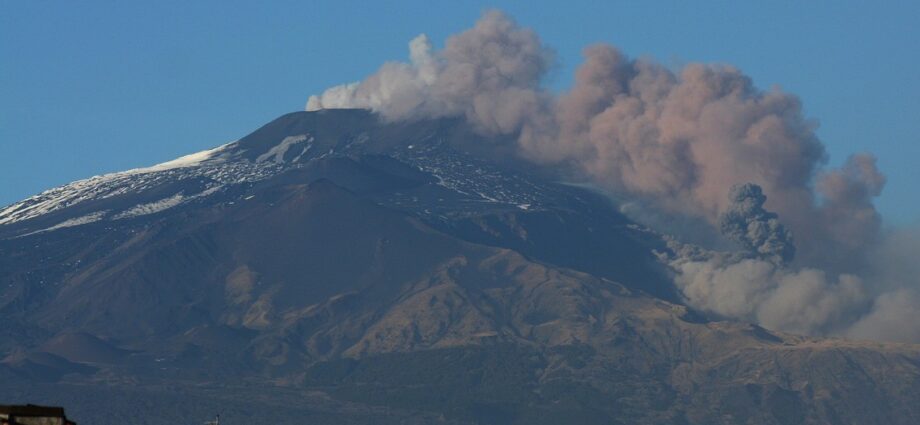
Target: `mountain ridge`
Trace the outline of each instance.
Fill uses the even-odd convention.
[[[234,409],[228,419],[257,420],[266,412],[279,412],[274,423],[294,423],[305,411],[322,423],[423,423],[561,423],[576,417],[578,423],[708,424],[713,423],[785,424],[789,423],[908,424],[920,422],[920,411],[911,401],[920,397],[920,346],[793,336],[749,324],[714,320],[684,305],[655,253],[670,249],[664,237],[631,221],[600,195],[532,173],[505,154],[485,155],[499,142],[477,135],[457,119],[385,124],[365,110],[289,113],[231,144],[88,186],[67,187],[2,210],[6,220],[40,202],[66,201],[48,213],[0,225],[0,313],[7,319],[0,328],[0,375],[16,385],[0,390],[0,396],[79,401],[72,411],[103,425],[113,420],[93,411],[105,403],[85,396],[123,390],[132,397],[120,398],[122,412],[157,412],[174,402],[165,387],[208,405]],[[82,223],[77,219],[102,212],[98,219]],[[855,377],[844,383],[835,378],[842,374]]]

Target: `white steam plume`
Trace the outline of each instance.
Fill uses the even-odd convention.
[[[363,81],[331,88],[318,96],[310,96],[306,110],[329,108],[365,108],[375,110],[388,120],[400,120],[454,116],[464,116],[481,131],[490,134],[507,134],[516,132],[524,123],[537,119],[549,102],[549,96],[540,87],[540,81],[552,62],[553,52],[541,44],[536,34],[517,25],[500,12],[494,11],[485,14],[471,29],[449,38],[443,50],[434,52],[426,35],[420,35],[410,42],[410,63],[393,62],[384,64],[377,72]]]

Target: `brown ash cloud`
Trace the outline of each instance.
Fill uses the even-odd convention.
[[[571,88],[557,95],[546,88],[543,81],[554,63],[554,53],[536,34],[499,11],[489,11],[471,28],[449,38],[440,50],[423,34],[410,41],[409,62],[387,62],[364,80],[333,87],[309,98],[306,109],[361,108],[375,110],[384,120],[397,121],[462,116],[479,132],[489,140],[513,140],[519,156],[538,165],[583,178],[587,183],[666,215],[687,218],[722,232],[754,256],[715,256],[706,261],[672,258],[669,262],[689,304],[722,316],[755,321],[777,329],[808,333],[872,336],[869,332],[848,329],[875,329],[891,317],[903,317],[903,311],[920,309],[915,297],[896,297],[897,290],[913,294],[920,286],[912,279],[879,272],[881,262],[871,254],[892,243],[899,231],[882,232],[883,222],[874,204],[886,182],[871,153],[852,154],[840,168],[827,168],[828,153],[816,134],[817,123],[804,115],[800,98],[777,88],[762,90],[742,71],[730,65],[693,63],[675,70],[647,58],[632,59],[610,44],[587,47]],[[902,333],[889,338],[919,340],[920,336]],[[909,255],[915,259],[920,243],[916,243]]]

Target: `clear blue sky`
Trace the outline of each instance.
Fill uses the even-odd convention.
[[[920,1],[737,2],[567,1],[562,5],[538,1],[485,3],[471,1],[337,2],[285,1],[80,1],[0,0],[0,204],[5,205],[53,186],[97,174],[148,165],[234,140],[281,114],[302,109],[308,96],[334,84],[357,80],[375,70],[384,60],[406,59],[408,40],[424,31],[439,45],[450,34],[471,26],[485,8],[499,7],[536,32],[558,52],[559,66],[549,81],[555,89],[567,88],[584,46],[601,41],[615,44],[631,56],[650,56],[674,67],[693,61],[729,63],[744,69],[762,89],[776,85],[803,98],[807,115],[822,123],[818,134],[828,147],[833,165],[856,151],[874,151],[890,181],[878,203],[887,220],[900,224],[920,219],[920,57]]]

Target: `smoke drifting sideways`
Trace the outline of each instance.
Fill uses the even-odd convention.
[[[759,256],[754,253],[724,253],[708,251],[671,241],[674,254],[660,256],[675,272],[675,283],[682,292],[688,304],[698,309],[723,317],[750,321],[771,329],[809,335],[826,335],[889,341],[920,342],[920,264],[917,260],[917,248],[920,244],[920,227],[892,231],[879,238],[880,242],[866,249],[865,267],[857,274],[830,272],[812,267],[787,267],[768,256]]]
[[[469,30],[448,38],[443,49],[437,51],[424,34],[410,41],[410,62],[390,62],[362,81],[334,87],[308,99],[307,110],[330,108],[364,108],[376,111],[383,119],[393,121],[462,116],[481,134],[510,136],[493,140],[514,140],[523,159],[577,175],[623,199],[631,199],[669,215],[693,218],[725,232],[726,236],[751,253],[747,256],[711,255],[704,261],[679,257],[670,261],[689,304],[722,316],[754,320],[774,329],[816,334],[846,334],[874,316],[878,322],[904,308],[907,297],[896,297],[898,304],[888,301],[891,291],[920,291],[917,280],[878,284],[874,253],[889,240],[873,202],[886,183],[871,154],[853,154],[840,169],[826,169],[827,151],[815,134],[816,124],[803,116],[800,99],[778,89],[760,91],[742,71],[727,65],[691,64],[676,72],[648,59],[630,59],[610,45],[595,45],[584,50],[585,61],[578,69],[573,88],[557,96],[541,85],[555,57],[534,32],[520,26],[501,12],[489,11]],[[859,337],[873,337],[870,331],[859,331]]]

